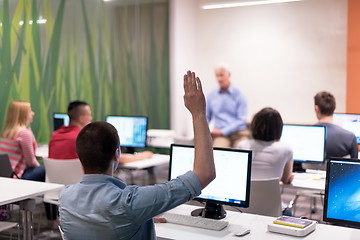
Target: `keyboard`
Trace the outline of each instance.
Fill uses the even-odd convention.
[[[173,213],[166,212],[162,214],[158,217],[166,218],[167,222],[177,224],[183,225],[200,228],[219,231],[223,229],[228,226],[229,223],[227,221],[210,219],[206,218],[189,216],[190,215],[173,214],[175,213]]]

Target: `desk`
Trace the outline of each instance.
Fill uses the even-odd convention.
[[[164,165],[166,164],[169,165],[170,156],[169,155],[157,154],[153,154],[153,158],[130,162],[119,165],[119,168],[129,171],[130,175],[130,184],[134,184],[134,180],[131,171],[138,170],[147,170],[151,179],[150,184],[155,184],[156,182],[156,178],[154,172],[154,167]]]
[[[170,155],[157,154],[153,154],[153,157],[149,159],[147,159],[131,162],[125,163],[120,165],[120,167],[135,170],[145,169],[149,168],[154,167],[165,164],[169,164]]]
[[[290,188],[302,190],[309,190],[324,191],[325,189],[326,177],[326,173],[325,171],[315,170],[308,170],[304,173],[294,173],[294,179],[292,183],[293,184],[282,184],[283,189],[284,188]]]
[[[318,224],[315,231],[307,236],[302,238],[269,232],[267,230],[267,224],[272,222],[275,218],[252,214],[249,214],[232,211],[227,211],[227,216],[224,220],[230,222],[229,227],[221,231],[215,231],[179,225],[167,223],[157,223],[155,224],[157,236],[167,238],[181,240],[218,239],[238,239],[267,240],[295,239],[314,240],[334,239],[351,240],[360,239],[360,230],[323,224]],[[190,212],[198,207],[185,204],[169,211],[171,212],[183,214],[190,214]],[[238,225],[242,225],[251,229],[251,233],[243,237],[235,237],[232,232],[235,231]]]
[[[47,157],[48,157],[49,151],[49,145],[47,144],[39,144],[36,150],[36,153],[35,153],[37,157],[42,157],[40,158]]]
[[[59,184],[46,183],[40,182],[7,178],[0,177],[0,187],[2,191],[0,195],[0,205],[3,205],[11,203],[20,202],[21,216],[22,220],[23,232],[23,238],[28,240],[33,239],[32,224],[32,211],[35,207],[35,200],[30,198],[32,198],[45,193],[49,191],[62,189],[63,185]]]

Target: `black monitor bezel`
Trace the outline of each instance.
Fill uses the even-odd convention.
[[[131,115],[106,115],[105,120],[105,122],[107,122],[107,118],[110,117],[124,117],[141,118],[145,118],[146,120],[146,128],[145,141],[145,145],[143,146],[139,146],[123,145],[121,142],[121,138],[120,141],[120,147],[124,147],[139,148],[146,148],[147,146],[147,133],[148,129],[149,119],[147,116]]]
[[[208,199],[196,197],[193,199],[201,202],[208,202],[217,203],[230,206],[233,206],[245,208],[249,207],[250,202],[250,198],[251,178],[252,158],[252,151],[248,150],[235,149],[231,148],[226,148],[214,147],[213,150],[221,150],[238,152],[249,153],[248,162],[248,168],[247,170],[248,174],[247,178],[246,199],[245,201],[241,201],[241,203],[234,203]],[[176,144],[171,144],[170,147],[170,155],[169,170],[169,174],[168,178],[169,182],[171,179],[171,175],[172,157],[173,147],[181,147],[194,148],[194,146],[192,145]]]
[[[323,219],[323,221],[325,221],[336,225],[343,226],[351,227],[360,228],[360,222],[356,222],[347,220],[336,219],[327,217],[328,203],[328,194],[330,178],[330,175],[331,161],[333,161],[354,162],[360,163],[360,159],[348,158],[339,158],[333,157],[327,160],[326,175],[326,180],[325,189],[324,200]]]
[[[336,114],[351,115],[358,115],[360,118],[360,113],[349,113],[337,112],[332,115],[334,116]],[[357,142],[358,145],[360,145],[360,142]],[[357,137],[355,134],[354,135]]]
[[[304,160],[293,159],[294,162],[303,163],[309,163],[320,164],[324,164],[324,163],[326,159],[326,147],[327,135],[327,131],[326,126],[320,125],[301,124],[283,124],[283,126],[298,126],[313,127],[317,127],[324,128],[324,135],[323,156],[323,160],[321,161],[312,160],[308,160],[302,161]],[[280,141],[281,143],[281,139],[280,137]]]
[[[67,115],[69,118],[69,124],[70,122],[70,115],[69,117],[68,113],[60,112],[53,112],[52,116],[53,118],[53,122],[52,120],[53,125],[53,129],[55,132],[55,114],[60,114]]]

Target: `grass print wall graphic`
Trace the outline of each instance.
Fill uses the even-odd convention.
[[[12,100],[21,99],[30,101],[36,115],[31,126],[38,141],[47,143],[52,130],[52,115],[54,111],[65,112],[68,102],[77,99],[87,101],[92,107],[94,120],[104,120],[105,116],[110,114],[137,115],[149,116],[150,128],[169,128],[169,53],[168,30],[168,2],[137,1],[135,6],[131,0],[122,1],[109,7],[101,0],[20,0],[16,1],[0,0],[0,128],[5,122],[7,105]],[[47,19],[45,24],[38,24],[39,20]]]

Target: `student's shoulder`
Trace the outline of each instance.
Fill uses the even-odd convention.
[[[328,128],[335,133],[335,135],[339,136],[340,137],[351,138],[351,139],[355,138],[355,134],[352,132],[338,125],[334,124],[328,124]]]
[[[33,138],[33,133],[30,128],[28,128],[22,127],[24,128],[20,128],[17,135],[17,138],[22,138],[24,139]]]
[[[244,150],[250,150],[254,141],[255,140],[246,140],[239,142],[239,143],[237,147],[238,148]]]
[[[286,153],[292,154],[292,148],[290,146],[278,141],[277,141],[273,143],[273,148],[277,150],[278,151]]]

